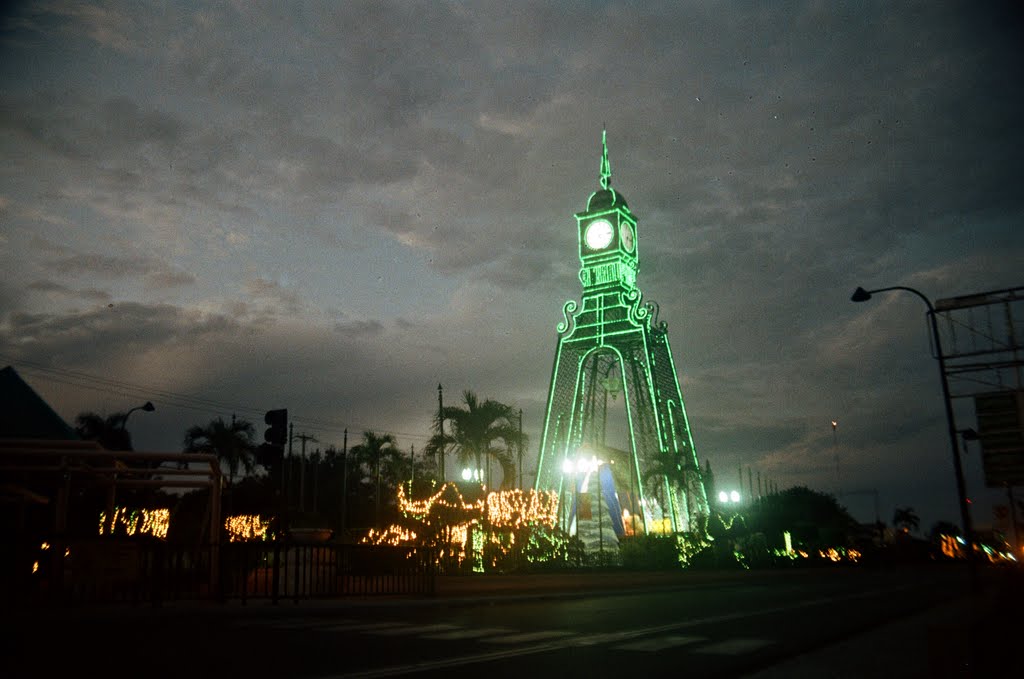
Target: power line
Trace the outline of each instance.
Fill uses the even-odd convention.
[[[37,379],[114,394],[128,398],[160,399],[161,405],[204,412],[240,413],[262,419],[266,409],[247,406],[234,405],[212,399],[175,392],[166,389],[102,377],[76,370],[54,368],[41,364],[0,354],[0,359]],[[331,420],[299,416],[292,418],[294,422],[320,430],[342,434],[345,430],[358,431],[387,431],[396,436],[418,440],[430,440],[430,435],[393,431],[381,427],[365,426],[358,423],[346,424]]]

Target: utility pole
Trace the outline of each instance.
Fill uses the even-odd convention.
[[[347,481],[348,471],[347,448],[347,427],[344,431],[342,459],[343,482],[342,485],[342,510],[341,525],[343,540],[347,533],[347,512],[348,500]]]
[[[523,442],[522,419],[522,410],[520,407],[518,414],[518,427],[519,431],[518,446],[519,479],[519,486],[521,490],[525,488],[524,482],[522,461],[523,459]]]
[[[289,422],[288,450],[288,457],[289,461],[288,466],[291,466],[293,463],[293,441],[295,437],[294,432],[294,422]],[[289,475],[294,477],[294,470],[292,470],[292,474]]]
[[[317,512],[318,502],[318,483],[319,469],[321,457],[320,449],[318,447],[313,455],[315,461],[313,467],[313,488],[312,509],[315,514]]]
[[[444,432],[443,399],[443,391],[442,386],[439,382],[438,387],[438,402],[439,406],[438,417],[438,423],[440,439],[440,448],[439,452],[440,462],[440,481],[443,485],[445,481],[445,453]]]
[[[833,448],[835,463],[835,472],[836,494],[837,499],[842,495],[841,486],[840,488],[839,456],[836,431],[838,422],[835,420],[831,420],[831,423],[833,435]]]
[[[302,442],[301,451],[300,468],[299,509],[300,513],[305,511],[304,501],[305,485],[305,446],[307,441],[318,442],[313,436],[303,433],[296,437]]]

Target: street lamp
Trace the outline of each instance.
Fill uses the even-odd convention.
[[[572,520],[575,524],[577,535],[579,534],[579,497],[581,481],[578,479],[585,479],[590,472],[598,471],[601,463],[590,451],[581,448],[577,453],[577,459],[564,458],[562,465],[563,475],[571,477],[573,484],[573,513]]]
[[[961,517],[968,546],[968,569],[972,585],[977,592],[979,585],[973,553],[973,530],[967,500],[964,477],[957,438],[957,433],[945,365],[945,358],[942,349],[934,307],[929,299],[918,290],[903,286],[893,286],[868,291],[858,286],[851,297],[851,301],[856,302],[869,301],[874,293],[893,291],[903,291],[911,293],[920,298],[927,306],[929,321],[938,362],[946,417],[950,441]]]
[[[718,498],[721,503],[726,504],[732,503],[737,504],[740,502],[741,497],[738,491],[734,490],[728,492],[723,490],[718,493]]]
[[[151,401],[147,401],[144,405],[131,408],[122,418],[121,429],[124,432],[128,418],[135,410],[142,410],[146,412],[151,412],[155,411],[155,406]]]
[[[125,450],[133,450],[130,441],[130,437],[126,430],[126,424],[129,416],[136,410],[142,410],[147,412],[151,412],[155,411],[155,407],[152,402],[148,401],[144,405],[131,408],[126,412],[121,421],[120,431],[122,435],[121,440],[117,445],[123,445]],[[116,487],[118,476],[115,471],[113,475],[113,482],[110,486],[107,496],[107,508],[105,524],[105,530],[107,535],[112,535],[114,513],[115,503]]]

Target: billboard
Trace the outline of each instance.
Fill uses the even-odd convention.
[[[993,487],[1024,485],[1024,400],[1024,391],[1002,391],[975,396],[974,399],[986,486]]]

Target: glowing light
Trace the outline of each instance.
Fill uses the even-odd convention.
[[[729,495],[730,501],[734,503],[739,503],[741,498],[739,492],[735,490],[732,490]]]
[[[225,518],[224,528],[230,542],[253,541],[263,541],[267,539],[270,523],[270,519],[264,519],[259,515],[236,515]]]
[[[417,540],[417,534],[414,532],[401,526],[393,524],[381,532],[371,528],[366,536],[360,541],[365,544],[398,546],[404,544],[411,544]]]
[[[150,535],[162,539],[166,539],[170,520],[170,510],[165,508],[161,509],[132,509],[121,507],[115,509],[110,525],[110,534],[121,533],[129,536],[140,535]],[[105,511],[100,511],[99,534],[106,535],[107,517]]]
[[[558,499],[556,491],[524,491],[515,489],[489,493],[487,497],[487,519],[492,527],[518,529],[529,525],[540,524],[550,528],[556,525],[558,517]]]
[[[718,494],[719,501],[724,503],[729,501],[729,494],[725,491],[720,491]]]
[[[438,491],[424,500],[412,500],[406,497],[404,486],[400,485],[397,490],[399,510],[404,514],[422,518],[432,511],[436,507],[464,511],[481,515],[485,504],[484,498],[471,502],[467,502],[456,484],[449,482],[442,485]]]

